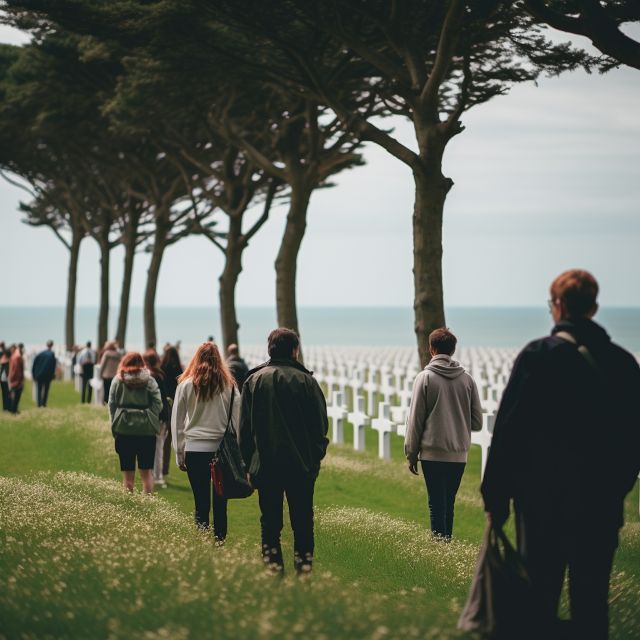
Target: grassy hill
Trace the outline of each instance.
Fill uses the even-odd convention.
[[[120,474],[105,409],[82,405],[70,384],[54,383],[49,409],[33,409],[28,388],[21,416],[0,415],[0,548],[0,638],[43,637],[125,638],[134,633],[144,638],[183,638],[210,635],[217,638],[267,637],[368,638],[405,637],[436,638],[459,637],[454,625],[465,598],[485,523],[479,497],[479,451],[473,450],[459,495],[453,544],[445,545],[430,540],[424,481],[409,474],[401,458],[401,438],[393,437],[394,461],[382,462],[375,457],[377,433],[367,433],[368,452],[357,455],[348,445],[331,447],[316,487],[316,562],[313,576],[302,581],[293,577],[291,535],[285,526],[284,543],[288,571],[283,581],[265,573],[259,560],[259,514],[256,497],[230,502],[228,545],[220,549],[192,525],[192,497],[186,476],[172,465],[168,488],[151,497],[125,494],[119,486]],[[640,524],[637,486],[627,503],[627,519],[616,560],[611,590],[613,638],[640,638],[637,604],[640,597]]]

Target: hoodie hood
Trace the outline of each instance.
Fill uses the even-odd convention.
[[[145,387],[150,379],[150,373],[148,369],[145,368],[134,374],[125,373],[122,379],[127,386],[131,388]]]
[[[434,356],[426,367],[426,370],[432,371],[449,379],[454,379],[465,373],[465,369],[461,366],[459,362],[452,359],[447,355],[442,354]]]

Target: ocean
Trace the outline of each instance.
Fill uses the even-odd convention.
[[[396,346],[411,346],[415,344],[412,309],[383,307],[301,307],[298,313],[303,344],[313,345]],[[532,339],[549,333],[552,322],[546,307],[493,308],[452,307],[446,310],[447,325],[459,338],[460,346],[507,347],[519,348]],[[64,336],[64,307],[0,307],[0,340],[36,345],[51,339],[62,345]],[[158,345],[179,340],[185,345],[199,344],[211,334],[220,339],[221,334],[217,309],[204,307],[157,307]],[[640,308],[602,308],[595,319],[605,326],[614,340],[631,351],[640,352]],[[265,343],[267,334],[276,326],[276,312],[272,308],[242,307],[238,309],[241,345],[260,345]],[[80,343],[96,338],[97,308],[79,307],[76,314],[76,340]],[[129,313],[127,348],[141,348],[143,344],[142,308],[133,307]],[[110,315],[110,336],[115,333],[117,311],[114,307]]]

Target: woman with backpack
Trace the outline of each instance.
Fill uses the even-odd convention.
[[[123,357],[111,385],[108,403],[112,426],[112,433],[115,439],[115,449],[119,456],[121,470],[123,474],[123,484],[126,490],[133,492],[135,477],[136,461],[139,470],[144,493],[153,493],[153,470],[157,436],[161,430],[160,415],[163,405],[160,391],[157,384],[146,367],[142,355],[132,351]]]
[[[180,469],[187,472],[194,497],[196,525],[205,529],[209,528],[210,509],[213,503],[213,529],[217,544],[222,545],[227,535],[227,499],[216,496],[212,486],[210,465],[230,422],[237,431],[240,406],[240,399],[231,374],[215,343],[206,342],[200,345],[183,374],[180,376],[173,407],[171,424],[173,445],[176,455],[176,461]]]

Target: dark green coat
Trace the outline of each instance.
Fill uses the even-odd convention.
[[[298,475],[313,478],[317,476],[328,445],[328,422],[325,399],[321,389],[311,372],[296,361],[289,359],[272,359],[249,372],[243,387],[239,436],[241,452],[253,481],[258,481],[274,474]]]
[[[151,436],[158,435],[161,431],[161,425],[159,417],[163,407],[162,399],[157,382],[147,374],[135,377],[124,383],[118,375],[113,379],[108,402],[112,426],[112,436],[121,435]]]

